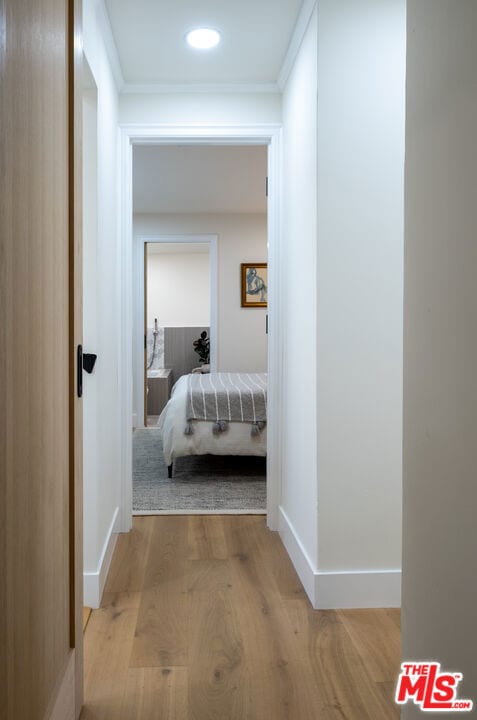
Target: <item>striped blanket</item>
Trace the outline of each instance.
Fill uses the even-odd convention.
[[[208,421],[213,423],[213,431],[215,435],[227,430],[229,422],[251,423],[251,436],[259,435],[266,425],[267,403],[267,375],[263,373],[221,373],[201,374],[189,374],[186,413],[187,424],[185,430],[186,435],[193,434],[193,422],[198,421]]]

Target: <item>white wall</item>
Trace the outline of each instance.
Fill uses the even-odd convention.
[[[147,326],[152,328],[156,317],[160,327],[210,327],[210,252],[178,253],[158,253],[148,252],[147,263]]]
[[[98,186],[97,109],[97,89],[86,61],[84,65],[85,87],[83,94],[83,346],[86,351],[96,351],[98,338],[97,329],[97,293],[98,289],[97,266],[98,232]],[[98,390],[96,377],[85,375],[83,381],[83,497],[85,513],[96,506],[98,485]],[[96,523],[84,522],[84,562],[91,566],[91,556],[94,551],[94,538]]]
[[[85,236],[85,257],[84,278],[85,288],[84,351],[98,353],[97,365],[93,375],[84,374],[84,389],[87,406],[96,410],[96,442],[92,436],[92,427],[86,425],[91,415],[87,408],[85,417],[84,530],[84,545],[85,603],[93,607],[98,606],[112,543],[111,538],[120,501],[119,489],[120,467],[119,417],[120,403],[118,380],[119,293],[118,270],[118,205],[117,184],[118,180],[117,149],[118,96],[102,35],[106,28],[103,4],[97,0],[84,0],[84,50],[97,90],[97,160],[96,164],[97,218],[92,220],[97,232],[97,242]],[[89,125],[86,138],[89,147],[85,156],[94,152],[94,139]],[[94,173],[94,161],[90,159],[85,168],[87,173]],[[91,189],[87,187],[86,204],[95,203],[91,196]],[[85,226],[86,234],[91,223]],[[85,185],[90,181],[86,176]]]
[[[405,0],[382,3],[372,0],[321,0],[314,14],[284,92],[283,112],[284,134],[284,321],[288,347],[284,355],[286,427],[283,440],[282,535],[313,601],[320,607],[399,605],[400,599],[402,388],[403,210],[405,31]]]
[[[475,648],[477,577],[475,565],[477,542],[476,428],[477,424],[477,325],[476,321],[477,215],[476,191],[477,183],[477,97],[475,81],[477,62],[477,4],[472,0],[408,0],[405,256],[404,372],[404,504],[403,563],[403,659],[428,658],[441,662],[443,669],[463,673],[464,678],[458,689],[460,698],[473,698],[475,710],[467,715],[474,718],[477,699],[477,666]],[[423,716],[411,703],[402,710],[406,720]],[[443,712],[425,715],[442,718]]]
[[[284,92],[283,101],[283,189],[282,312],[283,336],[286,342],[283,351],[283,392],[282,489],[280,527],[282,537],[296,563],[294,544],[299,544],[312,573],[317,567],[317,553],[316,407],[314,400],[316,396],[316,247],[317,225],[316,202],[317,64],[317,17],[315,9]],[[306,578],[300,573],[308,592],[313,593]]]
[[[318,371],[317,402],[319,570],[325,572],[400,570],[401,558],[402,334],[403,265],[403,211],[405,28],[405,0],[347,0],[322,0],[318,6],[318,253],[317,264],[318,314]],[[393,579],[383,574],[382,604],[398,604],[398,572]],[[392,585],[389,598],[384,591],[389,580]]]
[[[160,123],[178,124],[183,123],[217,123],[244,124],[281,123],[281,96],[277,94],[245,94],[167,93],[159,94],[123,94],[120,98],[120,122],[124,124],[145,123],[145,124]]]
[[[401,473],[402,305],[402,208],[404,105],[405,0],[322,0],[313,15],[284,91],[282,110],[279,96],[213,95],[196,94],[126,95],[120,99],[121,123],[277,123],[283,118],[283,184],[282,311],[284,395],[284,430],[282,440],[283,486],[280,523],[283,537],[311,597],[321,606],[391,604],[399,601]],[[136,217],[135,234],[221,233],[219,221],[195,223],[193,218]],[[224,274],[230,289],[238,299],[239,285],[238,264],[245,259],[235,257]],[[234,335],[241,306],[237,299],[236,314],[227,314],[221,336],[225,346]],[[237,370],[237,355],[220,348],[219,366]],[[239,356],[249,361],[250,343],[243,346]],[[250,327],[253,315],[247,309],[246,322]]]
[[[240,263],[245,262],[267,262],[267,220],[265,215],[231,214],[207,215],[193,214],[181,215],[136,215],[134,222],[134,236],[206,234],[218,234],[217,256],[218,266],[218,344],[217,361],[219,370],[235,372],[245,371],[256,372],[267,371],[267,340],[265,324],[266,308],[242,308],[240,289]]]

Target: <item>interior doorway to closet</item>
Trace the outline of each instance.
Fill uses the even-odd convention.
[[[173,384],[182,376],[194,372],[216,370],[216,358],[211,363],[211,346],[216,347],[216,236],[198,236],[162,237],[144,242],[144,427],[155,427],[170,397]]]

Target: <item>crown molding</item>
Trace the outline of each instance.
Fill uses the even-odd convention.
[[[277,83],[280,92],[283,91],[286,83],[294,64],[314,10],[318,0],[304,0],[300,10],[285,58],[278,76]]]
[[[217,93],[230,94],[280,94],[280,89],[276,83],[179,83],[175,84],[169,83],[124,83],[121,92],[125,94],[213,94]]]
[[[124,79],[117,49],[113,34],[109,16],[105,5],[104,0],[98,0],[97,5],[97,15],[101,30],[101,34],[103,39],[113,75],[117,87],[118,93],[122,92],[124,85]]]

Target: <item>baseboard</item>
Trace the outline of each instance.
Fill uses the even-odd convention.
[[[314,565],[297,534],[283,507],[279,505],[278,531],[282,541],[287,551],[313,607],[315,607],[315,577],[317,573]]]
[[[85,606],[95,609],[100,607],[103,592],[105,583],[111,562],[117,538],[118,532],[119,508],[117,507],[114,512],[106,537],[98,565],[97,570],[93,572],[84,572],[84,597],[83,602]]]
[[[313,607],[318,609],[401,607],[401,573],[400,569],[383,570],[334,571],[324,572],[317,570],[302,544],[296,531],[283,508],[279,507],[279,534]]]
[[[362,571],[338,572],[318,572],[315,581],[315,607],[319,609],[356,608],[378,608],[401,607],[401,570],[364,570]]]
[[[137,413],[133,413],[132,418],[132,425],[133,429],[137,428],[138,422],[138,417]]]

